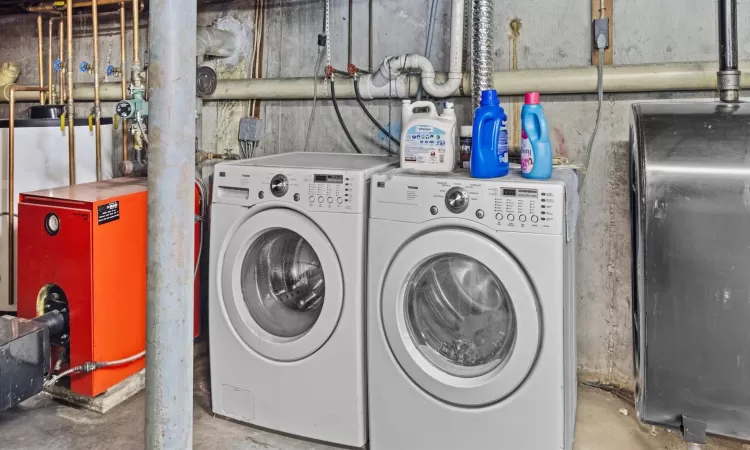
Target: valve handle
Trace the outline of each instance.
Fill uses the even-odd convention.
[[[60,72],[61,71],[63,67],[63,63],[60,59],[56,59],[53,63],[53,68],[56,72]]]
[[[89,70],[90,66],[88,62],[85,61],[81,63],[80,64],[79,68],[81,72],[85,73],[89,72]]]
[[[60,129],[64,134],[66,121],[65,122],[66,117],[66,113],[62,113],[60,117]]]
[[[106,73],[108,76],[112,76],[116,74],[116,68],[112,65],[108,65],[107,70],[106,68]]]
[[[93,114],[90,114],[88,117],[88,123],[89,131],[92,132],[93,130]]]
[[[116,113],[113,117],[113,125],[114,129],[118,129],[119,127],[119,120],[120,118]]]

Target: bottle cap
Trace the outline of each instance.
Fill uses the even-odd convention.
[[[473,128],[470,124],[469,126],[461,126],[460,131],[460,136],[463,137],[472,137],[473,133]]]
[[[499,105],[499,99],[496,90],[492,89],[488,90],[483,90],[481,93],[481,100],[480,104],[488,106],[495,106]]]
[[[540,93],[538,92],[529,92],[525,94],[525,103],[531,105],[536,105],[540,104]]]

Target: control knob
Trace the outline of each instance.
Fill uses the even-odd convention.
[[[463,212],[468,208],[469,204],[469,200],[467,192],[463,188],[459,187],[453,187],[446,192],[445,203],[448,210],[455,214],[459,214]]]
[[[287,193],[288,189],[288,180],[286,176],[282,174],[278,174],[272,178],[270,185],[270,189],[275,197],[283,197]]]

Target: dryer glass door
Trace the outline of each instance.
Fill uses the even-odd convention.
[[[423,235],[409,242],[396,256],[385,278],[381,303],[383,325],[391,348],[400,365],[414,382],[431,395],[449,403],[464,406],[482,406],[499,401],[514,391],[526,378],[538,354],[541,329],[539,311],[534,291],[524,271],[510,254],[487,237],[467,230],[441,229]]]
[[[314,223],[297,212],[281,209],[271,209],[246,216],[240,221],[223,251],[222,265],[218,268],[221,279],[220,293],[229,319],[249,347],[269,358],[284,361],[293,361],[309,356],[324,344],[336,328],[343,302],[343,283],[338,259],[328,239]]]

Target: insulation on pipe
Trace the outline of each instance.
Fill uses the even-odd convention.
[[[218,29],[213,27],[204,27],[202,26],[197,28],[196,50],[196,56],[201,64],[204,56],[227,57],[234,55],[237,49],[237,39],[233,32]]]
[[[685,91],[713,91],[717,90],[716,62],[691,62],[662,64],[610,66],[604,67],[604,90],[609,93],[664,92]],[[493,72],[492,79],[500,95],[520,95],[530,91],[538,91],[546,95],[563,94],[595,94],[597,90],[597,68],[590,66],[556,69],[535,69]],[[231,79],[219,80],[216,91],[203,99],[207,101],[256,99],[261,100],[312,100],[314,93],[313,78],[255,79]],[[401,75],[398,80],[399,92],[394,91],[392,97],[415,97],[419,83],[417,75],[411,78]],[[101,101],[121,101],[121,83],[101,83],[100,90]],[[93,83],[77,83],[73,92],[76,101],[92,101],[94,97]],[[337,97],[341,99],[355,99],[353,84],[340,81],[337,87]],[[740,61],[741,81],[743,86],[750,86],[750,60]],[[456,95],[468,96],[471,91],[471,76],[463,73],[460,89]],[[26,92],[16,92],[16,102],[38,102],[38,94]],[[436,73],[435,82],[443,82],[448,77],[443,73]],[[362,91],[363,99],[388,98],[387,92],[380,96],[369,97]],[[3,92],[0,101],[7,101],[7,92]],[[319,91],[318,98],[326,98]]]

